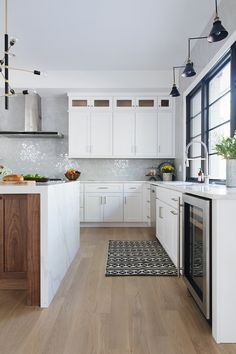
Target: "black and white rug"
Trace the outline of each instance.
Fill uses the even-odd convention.
[[[158,240],[127,241],[118,241],[110,240],[109,242],[107,266],[106,267],[106,276],[177,276],[177,269]]]

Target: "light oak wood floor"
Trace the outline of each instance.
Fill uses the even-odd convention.
[[[231,354],[236,353],[236,345],[216,345],[211,335],[210,328],[187,291],[182,280],[174,277],[104,277],[107,253],[108,239],[136,240],[153,238],[148,229],[142,228],[84,228],[81,233],[81,248],[49,309],[30,308],[25,305],[25,293],[18,291],[0,291],[0,354],[171,354]]]

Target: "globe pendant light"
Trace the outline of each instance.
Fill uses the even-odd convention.
[[[213,26],[208,37],[207,38],[208,42],[210,42],[211,43],[220,41],[224,39],[228,36],[228,32],[227,31],[223,26],[219,18],[218,13],[218,9],[217,0],[215,0],[215,8],[216,12],[214,20]]]
[[[14,37],[9,40],[8,29],[8,0],[5,0],[5,24],[4,45],[4,54],[3,58],[0,59],[0,74],[2,77],[4,81],[5,85],[5,92],[3,96],[1,96],[5,98],[5,109],[8,110],[9,106],[9,97],[20,94],[28,94],[29,92],[27,89],[22,92],[17,93],[13,88],[11,88],[9,81],[9,71],[12,70],[16,70],[18,71],[31,73],[35,75],[39,75],[43,74],[40,71],[36,70],[32,70],[22,69],[14,67],[9,66],[9,57],[11,56],[15,56],[14,54],[10,52],[11,49],[15,44],[17,40]]]

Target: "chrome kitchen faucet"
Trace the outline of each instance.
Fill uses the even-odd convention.
[[[208,160],[209,156],[207,147],[205,143],[201,141],[192,141],[186,146],[185,155],[185,161],[186,167],[189,167],[189,161],[195,160],[198,159],[205,161],[205,184],[209,184],[209,171]],[[204,148],[205,156],[203,159],[202,157],[198,158],[199,157],[193,158],[188,158],[188,153],[190,146],[194,145],[192,144],[201,144]]]

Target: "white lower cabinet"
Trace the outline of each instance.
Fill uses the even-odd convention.
[[[125,223],[129,222],[136,223],[145,223],[149,222],[146,213],[147,213],[143,204],[146,200],[143,195],[145,191],[144,184],[142,183],[108,183],[110,184],[102,183],[93,183],[84,183],[84,196],[80,198],[85,202],[83,206],[84,212],[84,216],[81,221],[91,223],[95,222],[98,223],[102,222],[107,223]]]
[[[85,193],[85,216],[84,221],[89,222],[123,222],[123,193],[113,193],[115,194],[109,193],[105,194],[93,193]]]
[[[85,196],[85,210],[84,221],[95,222],[102,222],[103,220],[103,198],[100,194],[96,193],[86,193]]]
[[[124,221],[127,222],[138,222],[142,221],[142,195],[141,193],[137,193],[133,192],[135,193],[125,193],[124,198]]]
[[[122,222],[123,220],[123,195],[120,193],[108,193],[110,194],[106,194],[103,198],[104,202],[103,215],[103,221],[106,222]]]
[[[180,237],[179,232],[179,211],[161,200],[157,198],[156,207],[156,235],[159,240],[173,262],[177,267],[178,261],[178,238]]]

